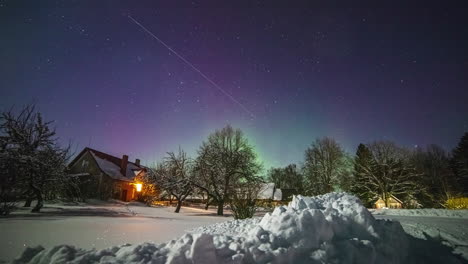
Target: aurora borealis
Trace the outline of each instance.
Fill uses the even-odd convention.
[[[65,144],[71,141],[78,153],[85,145],[117,156],[128,154],[131,159],[140,158],[147,163],[160,159],[165,152],[176,150],[180,146],[193,154],[209,133],[229,123],[245,132],[267,168],[301,162],[306,148],[316,137],[333,136],[352,154],[359,143],[385,139],[407,146],[435,143],[450,149],[468,128],[468,35],[464,33],[468,20],[463,9],[437,6],[418,7],[398,6],[383,8],[329,8],[313,5],[281,6],[267,2],[249,2],[226,6],[206,2],[192,1],[180,6],[163,1],[133,3],[121,1],[100,2],[41,1],[42,5],[18,1],[0,1],[0,111],[34,102],[47,120],[56,120],[57,134]],[[255,115],[250,115],[128,19],[128,15],[134,17],[197,67]]]

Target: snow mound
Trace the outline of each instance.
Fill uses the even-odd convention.
[[[375,219],[356,197],[345,193],[331,193],[322,196],[310,197],[295,196],[288,206],[277,207],[272,213],[268,213],[262,218],[230,221],[196,229],[175,240],[159,245],[148,243],[137,245],[124,245],[103,250],[85,250],[65,245],[44,249],[40,247],[27,249],[14,263],[170,263],[311,263],[408,263],[410,250],[409,239],[398,222]]]
[[[410,216],[415,216],[434,217],[438,217],[461,218],[468,218],[468,210],[457,210],[437,209],[377,209],[373,211],[373,215],[387,215]]]

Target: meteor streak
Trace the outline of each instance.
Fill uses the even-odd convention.
[[[132,21],[147,33],[155,39],[166,48],[180,59],[186,64],[199,74],[207,81],[220,91],[226,96],[231,99],[234,103],[238,104],[241,108],[253,118],[256,116],[249,110],[240,102],[233,97],[233,96],[223,89],[216,83],[206,75],[199,69],[177,52],[173,49],[144,26],[131,16],[129,15],[128,14],[128,18]]]

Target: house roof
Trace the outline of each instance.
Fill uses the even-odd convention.
[[[108,154],[91,148],[86,147],[70,162],[69,166],[71,166],[80,159],[80,158],[84,153],[89,152],[96,162],[101,171],[106,174],[110,177],[117,180],[128,181],[133,181],[136,175],[138,175],[142,170],[146,170],[146,167],[138,165],[133,162],[128,161],[126,171],[124,176],[121,172],[120,166],[123,159]]]
[[[280,189],[275,188],[275,184],[273,183],[262,183],[260,190],[257,196],[258,199],[266,199],[281,200],[282,198],[282,194]]]
[[[399,203],[403,204],[404,203],[393,195],[390,196],[390,197]],[[379,198],[374,199],[374,203],[376,203],[380,200],[382,200],[382,197],[377,197]]]

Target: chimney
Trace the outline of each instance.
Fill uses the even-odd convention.
[[[135,162],[136,165],[139,166],[140,166],[140,159],[136,159]]]
[[[128,157],[127,155],[123,155],[122,157],[121,164],[120,169],[121,167],[121,172],[123,176],[126,176],[126,173],[128,161]]]

